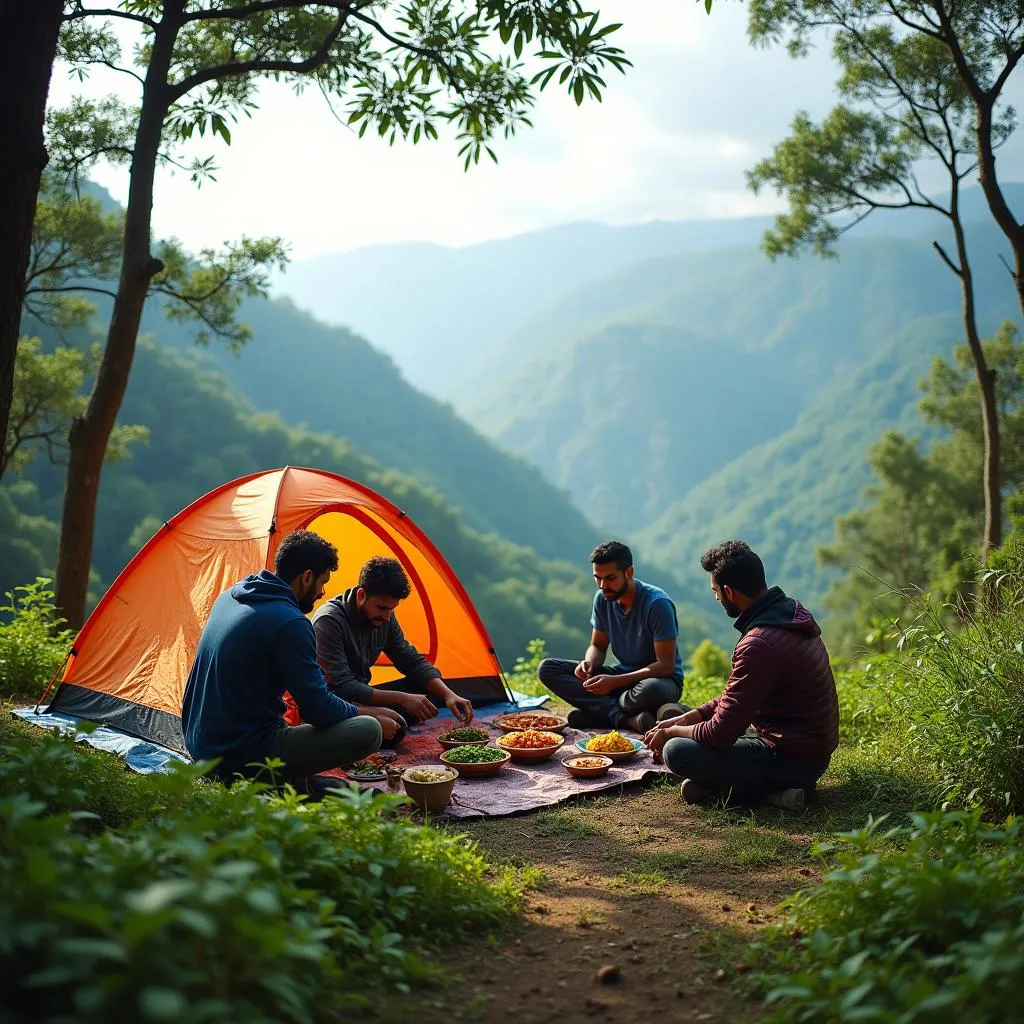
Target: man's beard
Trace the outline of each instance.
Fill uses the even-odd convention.
[[[740,608],[734,603],[723,596],[721,599],[721,604],[723,609],[730,618],[737,618],[741,613]]]
[[[606,600],[610,602],[618,600],[628,592],[629,586],[629,582],[627,579],[618,591],[608,591],[602,590],[602,593]]]
[[[316,603],[315,592],[316,594],[316,588],[314,583],[301,597],[297,599],[300,610],[307,615],[313,611]]]

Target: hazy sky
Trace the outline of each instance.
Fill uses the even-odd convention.
[[[754,197],[746,188],[743,172],[784,137],[794,113],[802,108],[819,117],[832,106],[835,72],[826,51],[795,62],[781,49],[755,50],[747,43],[745,7],[733,0],[717,0],[711,17],[693,0],[608,0],[599,7],[605,20],[623,21],[617,40],[636,66],[623,77],[612,71],[604,102],[577,106],[553,85],[541,96],[533,115],[534,128],[496,146],[500,164],[482,163],[465,173],[454,141],[390,147],[373,137],[361,139],[332,116],[319,92],[311,90],[298,97],[285,87],[265,85],[255,117],[234,127],[232,146],[203,142],[219,163],[218,179],[197,190],[186,174],[160,172],[153,226],[157,235],[178,237],[193,250],[239,236],[280,235],[290,243],[293,259],[381,242],[424,240],[459,245],[577,220],[624,223],[657,219],[732,216],[780,208],[775,196]],[[86,90],[57,68],[51,87],[51,102],[64,103],[76,92],[117,91],[132,100],[125,76],[96,75]],[[1001,157],[1001,170],[1007,178],[1024,178],[1024,144],[1015,141]],[[102,169],[94,176],[123,202],[128,193],[125,171]]]

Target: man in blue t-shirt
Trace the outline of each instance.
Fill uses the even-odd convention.
[[[663,590],[635,579],[632,554],[628,546],[616,541],[608,541],[595,548],[591,555],[594,579],[600,589],[595,595],[591,620],[592,639],[585,657],[579,662],[563,659],[545,659],[538,668],[538,679],[561,699],[574,706],[568,723],[575,728],[602,728],[628,729],[643,733],[654,727],[659,720],[685,713],[679,702],[683,683],[682,665],[677,643],[678,625],[674,603]],[[615,667],[604,665],[609,646],[618,663]]]

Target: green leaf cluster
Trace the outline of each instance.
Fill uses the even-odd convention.
[[[822,884],[795,896],[787,920],[755,947],[761,989],[766,990],[770,1021],[846,1020],[920,1023],[943,1020],[993,1024],[1011,1019],[1024,963],[1024,872],[1020,821],[1011,817],[1002,826],[985,825],[979,813],[932,812],[912,815],[912,825],[883,832],[881,819],[816,851],[835,865]]]
[[[171,775],[130,780],[147,798],[140,818],[105,829],[96,808],[110,809],[102,773],[88,770],[89,756],[56,736],[33,740],[11,736],[0,754],[0,969],[8,980],[4,1009],[14,1021],[126,1019],[217,1024],[264,1021],[312,1022],[326,1001],[339,1012],[354,1013],[389,989],[404,989],[430,972],[422,956],[435,950],[451,928],[493,929],[517,908],[517,886],[510,874],[488,881],[489,867],[474,846],[461,837],[410,825],[387,814],[401,798],[375,798],[354,788],[310,806],[290,791],[278,799],[254,784],[229,791],[197,780],[204,766],[182,767]]]
[[[878,208],[922,208],[958,216],[958,185],[976,168],[980,124],[977,98],[970,93],[963,72],[964,66],[983,88],[1003,83],[1019,59],[1024,42],[1024,24],[1012,6],[1001,1],[964,4],[929,3],[924,0],[751,0],[748,33],[755,46],[785,42],[791,56],[804,57],[818,40],[831,39],[832,55],[841,73],[836,87],[842,101],[818,124],[803,111],[794,118],[790,135],[748,173],[748,183],[755,193],[769,187],[786,197],[790,208],[764,237],[768,256],[791,256],[808,247],[820,255],[833,255],[837,236]],[[1016,128],[1016,113],[995,90],[990,97],[992,144],[997,149]],[[924,161],[941,166],[943,188],[922,189],[919,179]]]
[[[57,615],[53,600],[54,596],[48,579],[38,578],[5,593],[5,604],[0,605],[0,695],[7,698],[39,698],[45,685],[67,659],[74,635],[72,631],[63,628],[63,620]]]
[[[528,115],[536,96],[555,76],[579,105],[587,94],[600,101],[606,67],[623,72],[630,65],[622,50],[608,41],[619,25],[603,23],[576,0],[567,3],[449,0],[412,0],[354,5],[339,2],[299,3],[272,0],[233,7],[227,4],[196,5],[180,10],[158,3],[121,2],[119,7],[139,30],[132,56],[126,55],[120,39],[102,13],[74,12],[65,22],[59,54],[81,78],[97,66],[117,68],[143,82],[157,50],[166,66],[151,98],[166,105],[160,161],[188,169],[198,182],[214,176],[212,156],[182,160],[182,144],[209,135],[231,144],[233,125],[256,110],[260,79],[288,81],[298,92],[313,84],[329,102],[344,108],[339,117],[363,135],[372,130],[387,141],[437,139],[444,126],[452,127],[467,169],[485,154],[498,159],[489,142],[501,133],[507,138],[530,123]],[[134,145],[115,131],[111,145],[74,146],[76,169],[95,159],[121,156]],[[83,142],[70,128],[76,119],[68,115],[62,135],[65,141]],[[119,112],[109,124],[124,124]]]

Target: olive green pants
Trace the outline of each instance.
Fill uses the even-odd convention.
[[[281,781],[290,781],[323,772],[360,759],[378,750],[382,740],[381,726],[376,719],[368,716],[357,716],[321,729],[308,724],[280,728],[271,748],[271,756],[285,762]]]

